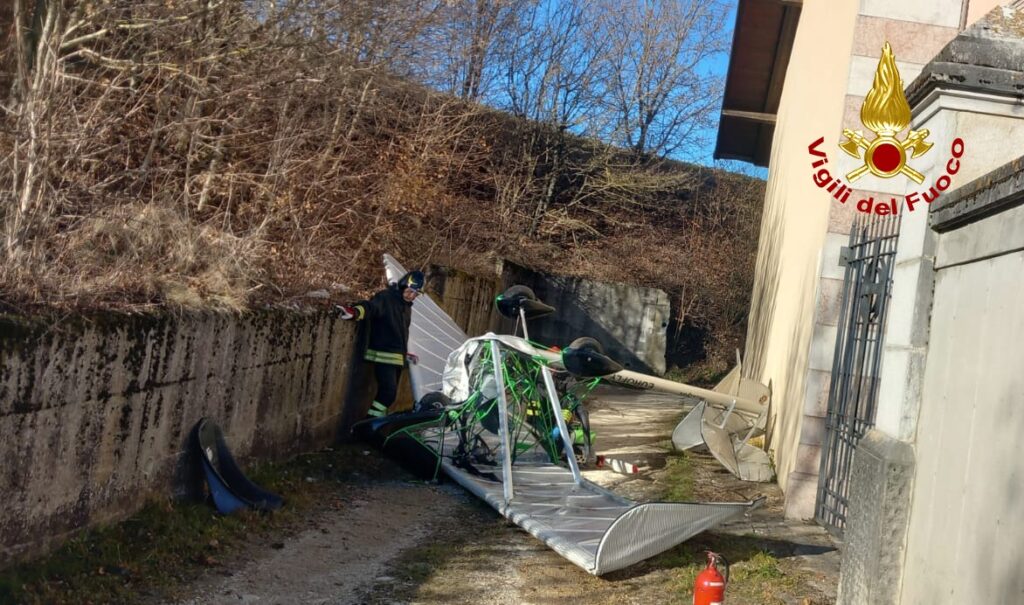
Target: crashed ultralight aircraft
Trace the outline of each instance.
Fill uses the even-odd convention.
[[[500,312],[518,321],[524,337],[492,334],[470,339],[428,296],[420,296],[413,306],[409,348],[419,356],[419,363],[409,367],[415,405],[412,411],[361,421],[353,430],[379,442],[385,451],[398,457],[426,477],[442,472],[576,565],[595,575],[620,569],[664,551],[713,526],[758,506],[762,500],[730,503],[659,502],[635,503],[582,478],[579,464],[593,458],[584,398],[603,377],[645,381],[657,389],[662,380],[627,371],[606,356],[594,339],[580,338],[558,353],[528,341],[526,321],[554,310],[535,299],[527,288],[507,290],[497,301]],[[384,256],[390,282],[406,272],[391,256]],[[734,415],[740,407],[735,393],[729,400]],[[706,391],[718,400],[719,392]]]

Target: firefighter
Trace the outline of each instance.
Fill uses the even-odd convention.
[[[425,281],[423,273],[419,271],[410,271],[395,283],[376,293],[368,300],[338,307],[341,319],[369,322],[364,359],[374,364],[374,372],[377,383],[377,392],[368,414],[377,417],[386,415],[390,406],[394,403],[402,370],[406,361],[412,364],[418,363],[417,356],[407,351],[412,303],[422,291]]]

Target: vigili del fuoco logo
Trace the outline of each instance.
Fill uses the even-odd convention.
[[[843,129],[845,140],[837,145],[847,154],[862,161],[861,165],[845,175],[845,179],[832,175],[827,168],[829,159],[822,147],[825,137],[820,137],[808,146],[808,152],[812,156],[813,180],[817,186],[827,191],[840,203],[848,203],[852,189],[850,185],[868,173],[886,179],[902,176],[920,185],[925,182],[925,176],[912,166],[912,160],[928,154],[935,143],[927,141],[930,134],[928,129],[910,130],[902,140],[898,135],[910,125],[911,111],[903,90],[903,85],[890,44],[886,41],[876,70],[872,86],[865,99],[860,112],[861,121],[875,136],[869,137],[859,130]],[[953,140],[944,171],[927,190],[920,190],[907,194],[903,199],[908,210],[912,211],[922,202],[930,204],[951,186],[951,178],[960,170],[960,160],[964,152],[964,141],[958,137]],[[898,213],[897,196],[887,200],[866,197],[855,202],[859,212],[887,215]]]

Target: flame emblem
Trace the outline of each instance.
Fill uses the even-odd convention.
[[[930,133],[927,129],[909,131],[906,139],[900,140],[895,136],[909,125],[911,118],[911,111],[903,91],[903,86],[890,44],[886,42],[883,48],[872,86],[865,99],[860,112],[862,123],[875,133],[875,138],[869,141],[862,132],[844,129],[843,134],[847,139],[838,146],[850,156],[863,160],[864,164],[846,175],[847,180],[852,183],[868,172],[883,178],[890,178],[901,173],[919,184],[923,183],[924,175],[907,165],[908,152],[911,158],[916,158],[926,153],[934,144],[926,141]]]

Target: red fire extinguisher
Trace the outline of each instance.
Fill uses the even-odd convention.
[[[721,555],[707,550],[708,563],[706,568],[697,576],[694,588],[693,605],[720,605],[724,604],[725,589],[729,576],[729,562]],[[717,568],[719,563],[723,564],[725,573],[724,578]]]

